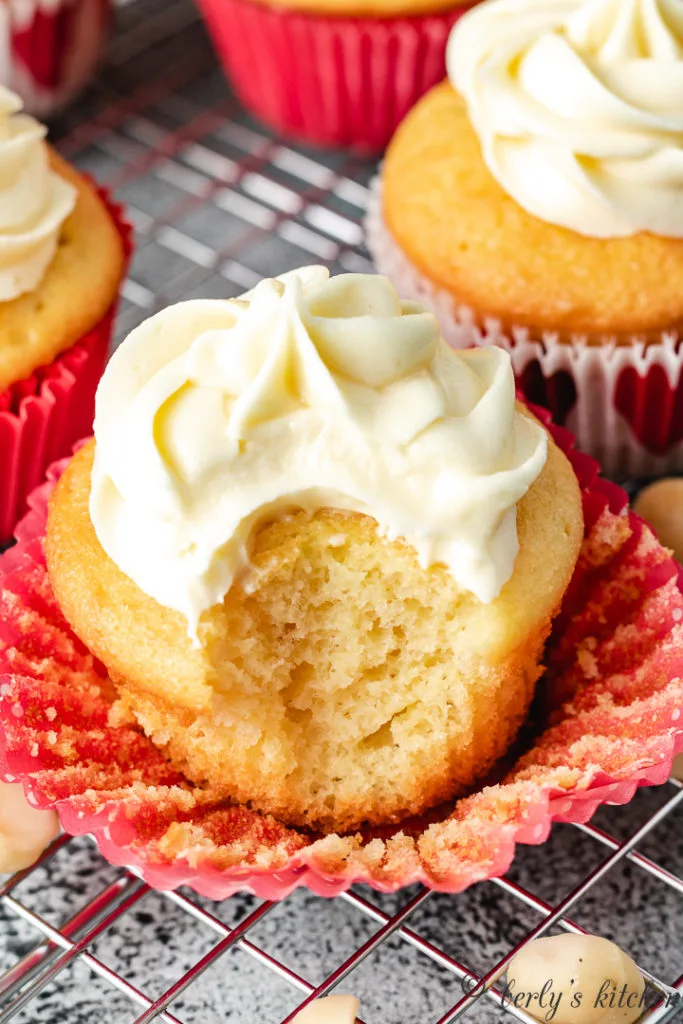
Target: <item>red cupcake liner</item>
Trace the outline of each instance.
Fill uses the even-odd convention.
[[[44,479],[45,471],[52,462],[70,452],[75,441],[91,432],[94,414],[95,392],[104,368],[111,339],[118,298],[100,322],[50,364],[37,370],[28,378],[14,384],[0,395],[0,546],[9,542],[15,525],[26,509],[26,500],[35,487]],[[112,202],[106,189],[99,189],[98,193],[108,209],[122,240],[127,264],[132,248],[132,228],[124,219],[121,206]]]
[[[542,694],[543,725],[537,724],[534,741],[502,781],[399,828],[373,830],[363,835],[317,837],[245,808],[209,802],[207,794],[189,784],[138,729],[108,722],[113,693],[104,669],[76,638],[59,610],[49,584],[43,550],[48,497],[68,460],[56,464],[30,499],[30,511],[17,530],[19,543],[0,559],[0,775],[22,784],[36,807],[55,806],[66,832],[93,835],[102,854],[113,863],[136,868],[151,886],[169,890],[185,884],[216,900],[245,888],[264,898],[278,900],[302,884],[321,895],[334,896],[360,881],[386,892],[417,882],[442,891],[458,892],[475,882],[504,874],[512,861],[517,843],[542,844],[554,821],[586,822],[602,802],[627,803],[639,786],[663,783],[670,774],[674,755],[683,749],[683,596],[681,571],[640,518],[628,512],[625,492],[598,477],[595,461],[573,450],[571,434],[550,425],[554,438],[570,459],[582,489],[586,535],[579,562],[548,644]],[[547,423],[547,412],[533,409]]]
[[[0,51],[4,63],[0,68],[0,80],[21,96],[29,112],[44,116],[54,113],[61,108],[83,88],[91,76],[99,60],[110,20],[111,8],[109,0],[53,0],[49,4],[36,0],[4,0],[0,5]]]
[[[382,151],[400,122],[420,97],[445,77],[445,50],[450,29],[471,3],[443,13],[397,18],[327,16],[272,7],[257,0],[199,0],[199,5],[224,68],[242,102],[256,116],[277,131],[318,145],[351,147],[360,152]]]

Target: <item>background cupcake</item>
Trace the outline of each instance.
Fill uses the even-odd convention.
[[[46,116],[60,109],[74,97],[88,81],[100,57],[110,18],[110,0],[53,0],[48,4],[35,0],[0,0],[0,83],[18,93],[31,113]]]
[[[31,117],[20,113],[21,100],[0,86],[0,543],[6,542],[19,515],[23,512],[26,495],[40,480],[48,463],[66,452],[92,425],[95,389],[104,364],[110,338],[113,309],[129,251],[128,228],[104,196],[45,144],[45,129]]]
[[[276,130],[316,144],[346,146],[365,151],[379,151],[385,146],[396,126],[420,96],[445,75],[445,49],[449,30],[472,0],[273,0],[198,0],[219,55],[241,100],[254,114]]]
[[[491,0],[469,14],[452,33],[448,57],[450,81],[435,88],[408,117],[393,139],[383,168],[381,197],[369,214],[369,242],[379,269],[393,277],[401,290],[432,302],[445,333],[454,344],[500,344],[510,350],[522,387],[576,432],[579,445],[597,456],[610,474],[643,473],[683,466],[683,420],[680,415],[681,363],[678,338],[683,319],[683,78],[683,11],[666,0],[637,0],[625,6],[594,0],[557,3],[537,0]]]

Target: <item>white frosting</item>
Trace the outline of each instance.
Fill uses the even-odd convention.
[[[423,566],[444,563],[460,585],[486,603],[493,600],[512,573],[517,550],[516,505],[543,468],[547,447],[546,431],[516,409],[510,356],[496,349],[456,353],[441,339],[435,318],[417,305],[401,302],[386,277],[349,274],[331,278],[323,267],[308,267],[262,283],[238,300],[196,300],[169,307],[136,328],[111,359],[98,389],[90,514],[100,543],[116,564],[150,597],[185,614],[194,637],[201,613],[223,599],[237,573],[248,566],[248,541],[256,523],[291,509],[333,507],[374,516],[383,536],[404,538],[416,551]]]
[[[55,253],[61,225],[75,207],[77,194],[74,187],[50,169],[48,150],[44,142],[46,128],[30,117],[19,113],[22,104],[19,98],[0,85],[0,301],[10,300],[35,289],[40,283]]]
[[[614,238],[647,231],[661,236],[683,237],[683,3],[679,0],[490,0],[475,7],[456,24],[448,44],[447,61],[451,83],[464,97],[488,167],[506,192],[533,216],[589,236]]]

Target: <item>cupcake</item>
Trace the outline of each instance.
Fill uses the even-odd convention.
[[[640,518],[629,511],[626,492],[599,478],[595,461],[575,450],[570,432],[553,425],[546,410],[532,410],[571,466],[581,493],[584,535],[578,562],[544,648],[538,694],[518,741],[488,779],[479,783],[467,794],[397,824],[341,834],[290,826],[245,804],[218,799],[211,785],[195,785],[169,757],[167,745],[174,735],[148,737],[133,714],[118,706],[120,685],[74,633],[58,603],[48,575],[45,555],[48,505],[70,461],[67,457],[49,467],[45,481],[29,497],[29,511],[17,527],[17,543],[0,557],[0,779],[21,783],[31,805],[41,809],[55,808],[66,833],[92,836],[102,854],[114,864],[132,866],[150,886],[166,890],[186,885],[214,901],[245,889],[266,900],[284,898],[300,885],[329,898],[360,882],[386,893],[418,882],[438,891],[459,892],[478,881],[501,876],[509,869],[517,844],[540,844],[548,837],[553,822],[586,822],[601,803],[627,803],[639,786],[664,784],[670,775],[675,753],[683,751],[683,573]],[[110,632],[112,602],[98,594],[102,636]],[[257,626],[276,635],[268,619]],[[253,763],[259,767],[260,752],[254,744]],[[556,515],[557,501],[552,501],[547,517]],[[167,692],[179,693],[173,676]],[[359,606],[354,593],[349,609]],[[258,655],[258,636],[251,645]]]
[[[262,283],[238,300],[185,302],[167,309],[138,326],[112,357],[98,389],[94,440],[79,450],[64,471],[51,500],[45,547],[51,588],[67,622],[108,673],[118,692],[109,723],[139,727],[175,768],[212,799],[248,806],[288,824],[332,833],[396,822],[464,792],[495,768],[528,716],[550,627],[574,571],[584,530],[580,491],[572,467],[540,423],[516,402],[510,357],[497,348],[457,353],[443,342],[433,315],[400,300],[388,280],[372,275],[339,275],[312,266]]]
[[[16,95],[0,86],[0,444],[0,543],[8,540],[30,490],[40,481],[49,462],[69,451],[74,441],[91,429],[95,387],[102,370],[110,337],[113,308],[125,268],[130,239],[118,209],[45,143],[45,129],[31,117],[20,113],[21,103]]]
[[[220,57],[240,99],[251,112],[274,130],[322,146],[350,146],[359,151],[382,151],[396,126],[420,96],[443,77],[445,70],[445,50],[449,29],[473,0],[264,0],[200,0],[199,4]]]
[[[110,18],[110,0],[50,0],[49,4],[36,0],[0,0],[0,73],[3,83],[18,93],[31,113],[46,117],[59,111],[87,84],[100,58]]]
[[[369,243],[379,270],[391,277],[404,294],[426,300],[437,313],[444,333],[453,344],[501,345],[510,351],[517,376],[530,398],[548,404],[557,420],[568,423],[581,447],[596,456],[611,475],[683,468],[683,424],[678,397],[682,387],[679,335],[683,321],[683,88],[683,14],[667,0],[636,0],[626,6],[594,0],[488,0],[466,15],[453,31],[448,46],[449,80],[435,87],[406,118],[390,144],[368,224]]]

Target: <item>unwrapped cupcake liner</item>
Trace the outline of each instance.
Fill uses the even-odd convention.
[[[242,102],[253,113],[276,131],[319,145],[343,146],[366,152],[381,151],[404,116],[419,98],[445,76],[445,49],[451,27],[472,3],[441,13],[396,18],[331,16],[290,10],[255,0],[199,0],[199,5],[224,68]]]
[[[37,370],[28,378],[14,384],[0,395],[0,547],[10,541],[14,526],[25,511],[27,497],[44,478],[45,470],[53,461],[69,452],[75,441],[91,432],[94,414],[95,392],[107,358],[117,303],[116,300],[102,320],[51,363]],[[121,237],[127,262],[132,248],[132,229],[123,216],[122,208],[111,201],[107,191],[99,189],[99,195],[106,205]]]
[[[424,303],[434,311],[445,339],[456,348],[495,345],[509,351],[519,387],[529,400],[549,408],[556,423],[566,426],[574,433],[578,447],[598,459],[605,474],[616,479],[657,476],[683,471],[683,347],[674,333],[662,333],[660,342],[647,342],[634,335],[631,344],[617,344],[613,338],[605,337],[602,342],[589,344],[585,336],[577,335],[562,340],[555,334],[545,331],[538,341],[521,325],[506,333],[497,319],[489,318],[479,325],[473,311],[428,279],[410,261],[391,235],[383,217],[380,182],[376,178],[372,185],[365,226],[367,242],[377,270],[389,277],[402,297]]]
[[[39,116],[49,116],[62,108],[87,84],[97,64],[102,51],[110,19],[110,0],[0,0],[0,83],[20,94],[28,111]]]
[[[582,490],[586,540],[547,647],[536,712],[522,753],[503,781],[399,826],[350,835],[317,836],[241,806],[214,803],[207,792],[190,784],[137,727],[110,723],[109,714],[115,694],[105,671],[72,632],[52,595],[43,550],[48,497],[68,460],[55,464],[29,501],[30,510],[17,529],[18,544],[0,558],[0,777],[22,783],[33,805],[56,808],[67,833],[92,835],[103,855],[114,864],[135,868],[152,887],[170,890],[184,884],[215,900],[246,889],[265,899],[279,899],[303,884],[320,895],[335,896],[359,881],[386,892],[417,882],[437,890],[457,892],[478,881],[499,876],[509,868],[517,843],[542,844],[554,821],[586,822],[602,802],[627,803],[640,785],[662,784],[670,774],[674,755],[683,749],[683,594],[680,570],[640,518],[628,512],[626,495],[620,488],[599,478],[595,461],[573,450],[570,432],[550,425],[553,437],[571,461]],[[532,409],[548,425],[547,412]]]

